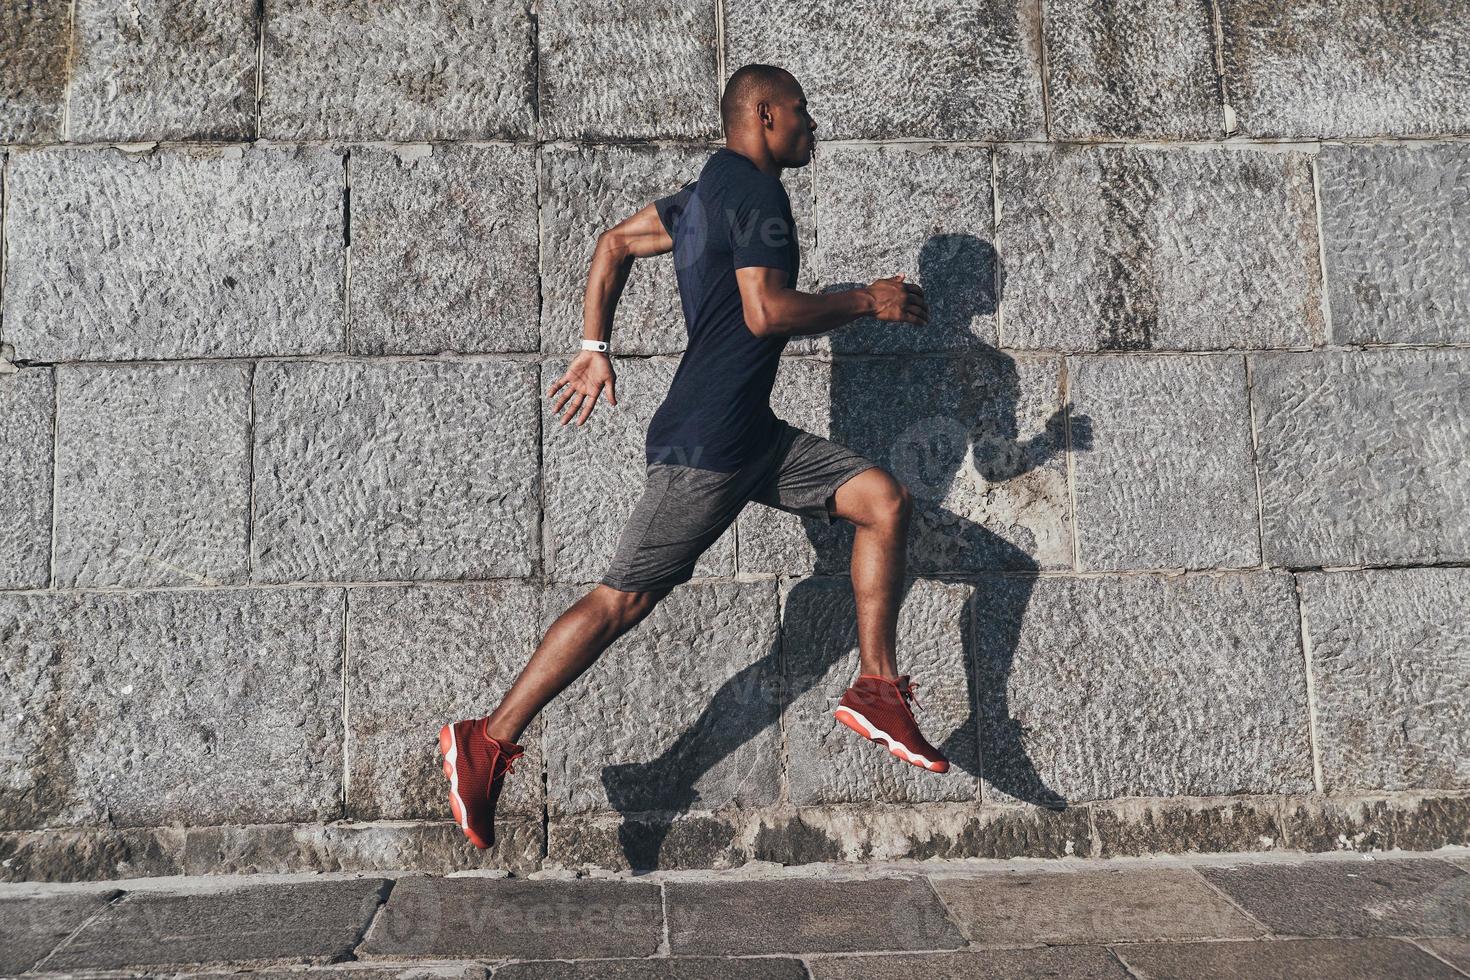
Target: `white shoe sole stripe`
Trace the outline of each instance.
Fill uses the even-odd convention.
[[[450,787],[451,795],[458,804],[461,817],[459,825],[464,830],[468,830],[467,821],[467,811],[458,791],[457,761],[457,740],[452,723],[449,727],[450,739],[450,748],[445,758],[450,768]]]
[[[834,710],[834,716],[845,715],[859,724],[864,730],[865,736],[876,741],[879,737],[888,744],[890,749],[897,748],[901,753],[903,758],[911,763],[916,762],[927,768],[932,764],[932,760],[911,751],[902,743],[884,731],[871,724],[865,716],[854,710],[844,706]]]

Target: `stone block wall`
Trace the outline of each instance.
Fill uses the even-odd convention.
[[[1470,842],[1470,88],[1470,3],[992,0],[534,2],[0,0],[0,475],[0,879],[359,868],[720,867],[744,862],[1435,846]],[[676,591],[535,721],[502,803],[498,847],[475,853],[449,821],[434,739],[442,721],[490,709],[558,614],[600,577],[643,482],[642,438],[685,343],[670,256],[638,262],[617,312],[619,406],[600,405],[588,426],[559,426],[544,393],[575,349],[596,233],[693,177],[720,139],[718,96],[731,70],[751,60],[786,65],[803,81],[822,139],[811,166],[784,174],[802,231],[803,290],[824,291],[903,272],[924,286],[935,314],[926,328],[866,321],[789,344],[773,398],[779,415],[874,457],[918,499],[900,630],[900,664],[919,684],[920,720],[956,763],[944,777],[901,765],[829,716],[857,664],[847,524],[821,525],[752,504]]]

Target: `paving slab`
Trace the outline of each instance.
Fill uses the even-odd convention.
[[[782,880],[710,882],[670,882],[665,885],[670,949],[675,954],[687,953],[732,955],[790,952],[838,952],[876,950],[952,949],[965,945],[965,939],[945,911],[937,895],[925,879],[873,878],[852,881]]]
[[[1225,900],[1189,869],[1150,869],[1076,873],[1027,874],[1015,873],[933,878],[933,885],[974,943],[997,945],[1043,942],[1055,945],[1174,938],[1222,938],[1259,936],[1265,931]]]
[[[813,980],[907,980],[921,976],[931,980],[1025,980],[1064,977],[1068,980],[1111,980],[1130,976],[1109,951],[1100,947],[1055,947],[1046,948],[965,952],[835,956],[807,958]]]
[[[252,886],[215,893],[197,894],[161,894],[133,891],[86,926],[42,964],[45,970],[108,969],[212,963],[319,962],[340,960],[350,954],[371,921],[389,884],[385,879],[367,878]]]
[[[481,878],[442,878],[416,877],[399,879],[357,954],[363,959],[405,957],[442,958],[583,958],[653,955],[662,940],[662,902],[659,887],[645,883],[596,881],[534,881]]]
[[[514,963],[497,967],[494,972],[495,979],[512,978],[516,980],[665,980],[806,980],[809,974],[799,959],[780,957],[731,958],[727,957],[676,957],[654,959],[608,959],[579,962],[551,961]]]
[[[1451,964],[1465,974],[1470,975],[1470,939],[1458,938],[1434,938],[1419,940],[1417,945],[1430,951],[1435,955]]]
[[[80,925],[103,909],[109,901],[122,893],[115,889],[91,894],[63,895],[41,899],[19,898],[0,900],[0,975],[19,974],[33,967]]]
[[[1237,980],[1248,977],[1252,980],[1297,980],[1304,977],[1330,977],[1334,980],[1379,980],[1388,976],[1401,980],[1434,980],[1460,977],[1457,972],[1406,942],[1387,939],[1349,940],[1304,939],[1251,942],[1230,942],[1126,945],[1113,948],[1115,953],[1139,977],[1148,980]]]
[[[1268,865],[1201,868],[1200,873],[1276,934],[1307,936],[1470,936],[1470,876],[1450,863],[1431,859],[1395,860],[1325,861],[1288,865]]]
[[[5,473],[6,489],[0,496],[0,588],[45,588],[50,577],[55,377],[49,368],[31,368],[0,376],[0,456],[0,472]]]
[[[0,143],[36,143],[56,141],[61,138],[68,78],[67,66],[71,34],[72,0],[33,0],[33,2],[0,4],[0,36],[7,40],[0,48]]]

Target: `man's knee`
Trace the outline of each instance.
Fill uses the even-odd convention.
[[[626,630],[635,625],[651,613],[655,605],[671,591],[671,587],[648,590],[625,591],[599,583],[593,594],[602,604],[614,626],[620,630]]]
[[[875,467],[865,471],[852,481],[860,492],[849,508],[849,513],[845,514],[855,524],[869,526],[890,526],[907,525],[913,510],[913,498],[906,486],[886,470],[880,467]]]

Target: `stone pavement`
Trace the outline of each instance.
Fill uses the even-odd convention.
[[[755,864],[731,872],[675,871],[579,878],[552,870],[531,877],[390,875],[209,876],[79,884],[0,885],[0,973],[6,975],[165,976],[234,974],[276,978],[343,974],[356,980],[396,977],[712,977],[728,978],[1047,977],[1095,978],[1322,977],[1470,977],[1470,848],[1421,854],[1205,856],[1185,860],[953,861],[860,866]]]

